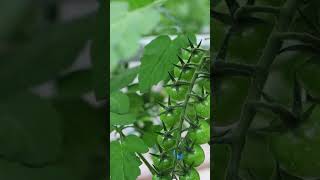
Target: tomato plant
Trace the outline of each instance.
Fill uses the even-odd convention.
[[[200,178],[199,174],[195,169],[191,169],[189,172],[184,174],[185,175],[179,176],[180,180],[200,180]]]
[[[311,12],[320,10],[319,1],[313,1],[303,2],[295,0],[274,1],[258,0],[253,1],[249,0],[227,0],[225,1],[215,1],[211,8],[211,16],[214,27],[212,31],[215,46],[211,49],[212,59],[213,89],[215,95],[213,113],[214,121],[212,140],[214,145],[213,170],[217,172],[214,178],[225,180],[251,179],[268,180],[293,179],[298,180],[319,179],[320,175],[317,170],[319,166],[318,162],[320,158],[317,152],[319,131],[317,122],[320,117],[318,112],[319,100],[319,85],[318,81],[319,67],[319,16]]]
[[[209,143],[210,128],[209,127],[210,91],[208,87],[210,83],[210,68],[209,38],[204,27],[209,27],[209,1],[205,0],[193,1],[154,1],[150,0],[137,2],[125,0],[118,1],[114,0],[110,4],[111,15],[110,72],[110,112],[111,148],[110,157],[112,165],[110,180],[135,180],[140,174],[139,167],[142,163],[148,168],[154,180],[159,179],[200,179],[198,172],[194,168],[203,164],[205,156],[201,145]],[[196,131],[200,133],[196,139],[195,135]],[[152,156],[149,162],[147,156]],[[194,14],[186,13],[188,10]]]
[[[199,144],[204,144],[208,142],[209,142],[210,138],[210,127],[208,123],[209,122],[203,121],[205,120],[201,120],[188,132],[187,137],[193,141],[194,143]]]
[[[199,145],[195,145],[192,147],[187,147],[184,156],[184,161],[187,165],[191,166],[196,167],[202,164],[204,160],[205,157],[203,149]]]

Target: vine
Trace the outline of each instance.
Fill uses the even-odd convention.
[[[289,32],[290,26],[295,20],[296,14],[302,11],[298,9],[302,2],[298,0],[287,0],[282,7],[267,6],[255,5],[253,1],[248,1],[246,5],[240,6],[238,2],[234,0],[225,0],[230,12],[230,16],[213,10],[212,16],[225,23],[231,26],[224,39],[216,57],[212,59],[211,71],[213,72],[213,77],[222,75],[237,76],[242,76],[250,78],[250,83],[245,100],[243,104],[239,120],[230,125],[224,126],[213,126],[213,139],[210,140],[214,144],[227,144],[230,146],[231,154],[226,176],[226,180],[240,180],[239,173],[241,158],[249,131],[253,120],[256,114],[261,108],[268,109],[280,117],[288,127],[298,121],[309,118],[315,106],[310,106],[306,111],[302,112],[301,92],[301,88],[295,73],[294,89],[293,92],[294,95],[292,109],[290,110],[277,103],[263,91],[265,85],[268,77],[271,70],[271,66],[278,55],[285,50],[299,51],[306,50],[316,53],[316,48],[319,47],[319,38],[313,35],[306,33]],[[262,20],[250,15],[253,13],[268,13],[276,15],[277,20],[271,32],[260,57],[256,65],[251,65],[240,63],[226,62],[227,54],[230,38],[234,29],[245,26],[242,23],[249,19]],[[286,40],[295,40],[303,43],[303,45],[296,46],[292,46],[288,48],[281,48]],[[308,21],[308,24],[312,27],[317,27]],[[265,99],[267,102],[261,101],[261,98]],[[304,20],[307,17],[303,16]]]

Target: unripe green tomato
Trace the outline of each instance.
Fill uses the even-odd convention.
[[[163,135],[159,135],[157,136],[157,140],[159,144],[163,149],[167,150],[175,146],[177,141],[176,140],[175,136],[177,135],[175,134],[173,134],[171,138],[164,138],[164,136]]]
[[[165,158],[161,161],[160,162],[160,158],[156,157],[153,158],[154,162],[154,165],[161,171],[168,171],[172,168],[174,164],[173,163],[173,157],[169,157]]]
[[[175,109],[172,113],[168,113],[162,114],[160,115],[160,119],[165,125],[169,130],[172,126],[176,125],[177,122],[179,122],[181,111],[180,109]]]
[[[196,109],[198,115],[202,117],[209,118],[210,116],[210,96],[208,96],[207,99],[200,103],[198,103],[195,105],[195,109]]]
[[[163,176],[153,175],[152,180],[172,180],[171,177],[167,176]]]
[[[187,135],[187,136],[190,140],[196,144],[204,144],[209,142],[210,140],[210,128],[209,124],[205,121],[204,120],[200,120],[199,123],[199,127],[195,129],[190,130]]]
[[[185,70],[181,75],[180,81],[181,80],[190,81],[192,78],[195,71],[194,69],[187,69],[189,70]],[[179,78],[180,77],[181,69],[180,69],[176,67],[174,69],[174,73],[175,77]]]
[[[308,179],[311,179],[320,177],[320,126],[320,108],[318,107],[314,109],[310,119],[304,121],[307,121],[296,129],[280,134],[276,134],[271,137],[271,149],[276,159],[284,170],[290,174]]]
[[[192,120],[196,118],[196,113],[195,106],[191,105],[188,105],[186,109],[186,112],[185,112],[188,118],[190,118]]]
[[[191,166],[196,167],[200,165],[204,162],[205,158],[205,155],[203,150],[200,145],[194,145],[193,150],[192,148],[192,152],[185,152],[184,158],[184,162],[188,165],[193,165]]]
[[[188,173],[182,176],[179,176],[179,180],[200,180],[200,176],[198,172],[193,168],[191,169],[190,169]]]
[[[180,86],[178,89],[178,91],[176,88],[172,87],[167,87],[165,88],[167,93],[171,98],[175,100],[180,101],[184,100],[188,89],[186,86]]]
[[[199,63],[202,57],[202,55],[200,54],[197,54],[193,55],[193,56],[191,60],[191,62],[195,63]]]

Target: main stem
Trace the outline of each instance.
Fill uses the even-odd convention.
[[[177,146],[175,149],[176,154],[179,146],[181,142],[181,134],[185,117],[186,110],[190,100],[192,91],[198,77],[198,73],[201,71],[202,67],[204,64],[207,58],[207,57],[203,55],[200,62],[199,62],[198,66],[195,71],[191,80],[190,85],[187,92],[182,109],[181,116],[180,115],[180,120],[178,128],[177,139]],[[176,158],[175,156],[173,165],[174,164],[173,168],[172,173],[174,173],[177,162]],[[191,56],[190,58],[192,58]]]
[[[253,101],[258,101],[261,95],[259,89],[263,89],[263,88],[268,76],[270,67],[276,57],[278,52],[282,45],[282,41],[275,35],[282,32],[287,32],[297,9],[299,4],[300,0],[287,0],[282,9],[281,7],[278,21],[270,35],[263,52],[258,62],[257,66],[264,70],[262,70],[257,72],[253,78],[250,85],[247,97],[243,106],[239,122],[239,124],[233,129],[232,134],[233,140],[231,146],[231,157],[228,169],[227,176],[227,180],[239,180],[238,176],[239,164],[240,164],[242,151],[245,144],[246,139],[246,135],[252,121],[256,113],[253,109],[248,106],[248,102]]]

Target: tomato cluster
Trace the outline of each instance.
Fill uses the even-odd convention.
[[[208,69],[209,59],[207,55],[209,53],[199,48],[200,44],[196,46],[190,42],[190,47],[181,50],[178,57],[179,61],[175,66],[173,71],[169,72],[170,80],[166,85],[164,89],[168,97],[165,103],[159,103],[161,107],[160,116],[163,129],[158,134],[157,141],[159,153],[153,155],[153,162],[156,172],[152,180],[167,180],[179,177],[180,180],[196,180],[200,179],[199,174],[195,168],[199,166],[204,162],[205,156],[203,149],[200,145],[208,143],[210,139],[210,128],[209,124],[210,116],[210,95],[209,88],[210,82]]]

